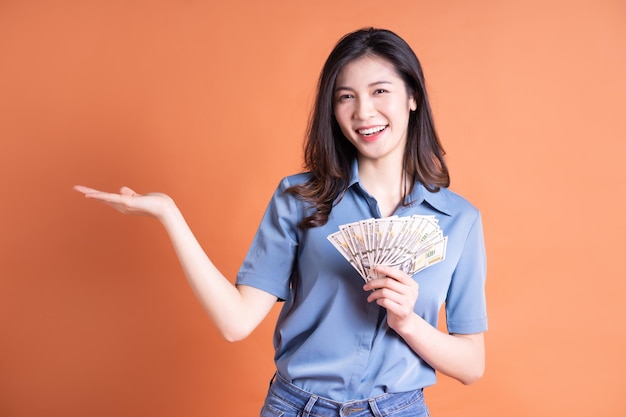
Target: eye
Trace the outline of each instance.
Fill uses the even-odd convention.
[[[346,101],[354,98],[354,95],[346,93],[347,94],[342,94],[337,96],[336,100],[339,102],[344,102]]]
[[[381,94],[389,92],[388,91],[388,90],[380,88],[378,90],[377,88],[374,92],[375,96],[377,94]]]

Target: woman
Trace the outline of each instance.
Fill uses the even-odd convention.
[[[407,43],[391,31],[371,28],[350,33],[340,40],[323,66],[305,148],[305,172],[284,178],[274,193],[234,286],[218,271],[200,247],[173,201],[164,194],[138,194],[124,186],[119,194],[106,193],[77,185],[76,190],[127,213],[147,214],[158,218],[167,230],[191,286],[222,335],[229,341],[242,340],[261,322],[278,299],[284,302],[274,333],[276,371],[261,416],[319,415],[324,416],[428,416],[428,410],[423,399],[423,388],[435,383],[435,370],[468,384],[480,378],[484,370],[484,332],[487,328],[484,287],[486,267],[480,212],[464,199],[448,189],[449,179],[442,149],[434,127],[420,63]],[[448,241],[444,260],[411,276],[395,268],[381,265],[375,268],[381,278],[364,281],[326,238],[343,224],[393,215],[402,216],[422,215],[435,216]],[[448,333],[437,330],[438,311],[445,301]]]

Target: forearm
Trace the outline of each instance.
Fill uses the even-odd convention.
[[[476,381],[483,375],[485,366],[484,337],[482,333],[467,335],[445,333],[434,327],[417,314],[413,314],[404,327],[397,331],[414,351],[425,361],[436,370],[465,384],[469,384]]]
[[[234,341],[243,339],[255,328],[267,313],[275,301],[269,294],[250,294],[251,290],[245,287],[243,292],[229,281],[215,266],[203,250],[175,204],[171,202],[164,207],[159,219],[167,231],[183,270],[192,289],[209,316],[220,332],[227,340]],[[245,295],[257,297],[256,301],[246,302]]]

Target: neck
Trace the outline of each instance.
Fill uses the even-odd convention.
[[[359,175],[361,184],[368,192],[375,197],[378,202],[383,218],[391,215],[402,202],[406,194],[411,187],[412,179],[404,171],[402,164],[382,164],[375,161],[367,161],[359,160]]]

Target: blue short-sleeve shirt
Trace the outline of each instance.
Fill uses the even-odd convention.
[[[308,179],[308,173],[298,174],[283,179],[271,199],[256,235],[237,277],[237,285],[247,285],[269,292],[284,301],[274,332],[275,362],[279,373],[293,384],[307,391],[338,401],[370,398],[388,392],[403,392],[432,385],[436,380],[435,371],[418,356],[386,323],[385,309],[366,300],[368,294],[363,289],[364,280],[327,239],[328,235],[337,231],[340,225],[365,219],[381,217],[377,201],[360,186],[356,164],[349,189],[333,208],[326,225],[307,229],[298,229],[298,224],[309,211],[303,202],[284,190]],[[399,216],[422,215],[435,215],[448,240],[445,260],[418,272],[414,277],[419,283],[419,296],[414,311],[433,325],[437,326],[439,310],[445,301],[447,328],[450,333],[469,334],[487,330],[486,304],[484,288],[486,272],[485,251],[481,219],[478,210],[460,196],[447,189],[433,193],[417,182],[408,200],[412,204],[398,207],[394,214]]]

